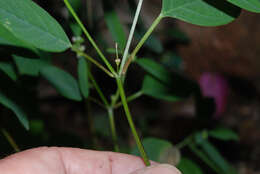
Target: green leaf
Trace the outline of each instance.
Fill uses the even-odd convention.
[[[48,62],[42,59],[37,59],[27,58],[19,56],[13,55],[13,58],[18,70],[21,75],[38,76],[41,69],[45,67],[50,65],[51,64],[47,63]]]
[[[167,84],[170,81],[171,77],[170,73],[161,65],[154,61],[150,59],[144,58],[140,59],[138,59],[137,58],[136,63],[140,66],[146,71],[152,75],[156,78]]]
[[[200,144],[202,148],[209,157],[223,172],[227,174],[230,174],[235,172],[236,173],[234,169],[229,164],[220,153],[208,140],[204,140],[203,143]]]
[[[164,17],[171,17],[179,19],[184,21],[190,23],[203,26],[217,26],[229,23],[239,16],[240,12],[240,8],[237,7],[229,3],[224,0],[219,0],[215,1],[209,0],[163,0],[163,5],[162,9],[161,14]]]
[[[142,92],[146,95],[159,99],[163,99],[164,100],[173,102],[181,100],[181,98],[177,97],[174,93],[171,88],[162,83],[156,79],[150,76],[145,76],[142,87]]]
[[[125,33],[123,29],[123,27],[118,17],[118,16],[114,10],[108,10],[110,11],[105,11],[105,13],[104,15],[106,23],[114,41],[118,43],[119,47],[119,48],[123,50],[126,44],[126,37]]]
[[[74,37],[75,36],[81,36],[82,34],[82,30],[78,24],[76,23],[70,23],[70,27],[72,31]]]
[[[206,164],[213,170],[218,174],[222,174],[223,173],[216,165],[212,160],[210,160],[206,153],[198,148],[192,143],[191,142],[188,146],[192,152],[196,155]]]
[[[252,12],[260,13],[260,1],[258,0],[226,0],[229,2],[242,8]]]
[[[21,41],[34,46],[35,47],[46,51],[55,52],[61,52],[72,46],[70,42],[62,28],[55,19],[51,17],[48,13],[36,4],[31,0],[0,0],[0,25],[6,29]]]
[[[139,65],[150,74],[155,78],[149,77],[145,77],[145,79],[143,83],[143,92],[147,95],[162,99],[165,99],[169,101],[175,101],[180,99],[190,97],[191,93],[199,92],[199,88],[197,84],[187,79],[176,73],[172,73],[168,71],[161,65],[150,59],[143,58],[141,59],[137,59],[136,62]]]
[[[216,129],[208,131],[208,133],[210,136],[215,138],[218,139],[226,141],[231,140],[237,141],[239,140],[239,136],[233,131],[231,129],[221,128],[216,128]]]
[[[79,85],[81,92],[85,98],[88,98],[89,94],[89,90],[88,73],[88,67],[87,62],[84,57],[80,57],[82,58],[79,58],[78,63],[78,71]]]
[[[29,123],[26,115],[24,111],[17,105],[11,100],[7,97],[0,91],[0,103],[7,108],[13,111],[21,123],[25,128],[27,130],[29,130]]]
[[[17,38],[8,30],[4,27],[5,26],[0,25],[0,44],[5,45],[20,47],[26,48],[34,50],[36,48],[34,48],[30,45],[22,41]]]
[[[182,173],[183,174],[203,174],[203,173],[201,169],[197,164],[190,160],[186,158],[182,158],[180,162],[177,167]]]
[[[63,70],[53,66],[47,66],[40,70],[40,74],[52,84],[61,95],[67,98],[72,100],[79,101],[82,99],[81,96],[79,89],[78,84],[74,77],[72,76],[68,73],[64,71]]]
[[[8,63],[0,62],[0,70],[2,71],[9,77],[14,81],[18,80],[17,79],[17,76],[15,70],[15,69],[11,63]]]
[[[164,152],[170,148],[173,148],[173,145],[169,142],[165,140],[149,137],[151,138],[147,138],[143,139],[143,144],[147,154],[150,160],[157,161],[155,162],[160,162],[160,157]],[[137,147],[136,147],[132,150],[131,154],[138,155],[139,157],[139,152]]]

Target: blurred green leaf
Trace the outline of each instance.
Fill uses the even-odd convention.
[[[0,0],[0,26],[3,27],[11,33],[15,37],[22,41],[35,47],[46,51],[55,52],[61,52],[72,46],[70,42],[62,28],[57,22],[54,18],[53,18],[44,10],[31,0]],[[0,32],[0,36],[2,35]],[[7,36],[10,38],[11,36]]]
[[[218,168],[214,162],[210,159],[209,158],[206,153],[198,148],[192,143],[191,142],[188,146],[193,153],[197,156],[206,164],[213,170],[217,173],[220,174],[224,173]]]
[[[169,83],[171,76],[169,72],[161,65],[154,61],[150,59],[144,58],[140,58],[142,59],[138,59],[137,58],[136,63],[140,66],[146,71],[158,79],[167,84],[168,83]]]
[[[209,157],[223,172],[223,173],[230,174],[235,174],[236,172],[233,168],[224,158],[216,148],[216,147],[213,146],[208,140],[204,140],[203,143],[200,144],[202,148]]]
[[[116,43],[118,43],[120,49],[123,50],[126,44],[126,35],[123,29],[123,27],[120,21],[118,16],[114,10],[108,10],[110,11],[105,11],[104,17],[109,30],[112,36],[112,37]]]
[[[173,102],[181,100],[181,98],[177,97],[170,88],[162,83],[156,79],[150,76],[145,76],[142,86],[142,92],[146,95],[159,99],[163,99],[164,100]]]
[[[87,62],[84,57],[80,57],[82,58],[79,58],[78,63],[78,71],[79,85],[81,92],[85,98],[88,98],[89,94],[89,90],[88,73],[88,67]]]
[[[226,0],[229,2],[242,8],[252,12],[260,13],[260,1],[258,0]]]
[[[25,128],[27,130],[29,130],[29,123],[26,115],[24,111],[17,105],[16,104],[16,103],[11,100],[0,91],[0,103],[7,108],[13,111],[17,117],[18,119]]]
[[[17,77],[14,66],[10,63],[0,62],[0,71],[2,71],[9,77],[14,81],[18,80],[17,79]]]
[[[143,140],[143,144],[147,154],[150,160],[157,161],[155,162],[160,162],[160,157],[164,152],[170,148],[173,148],[173,145],[169,142],[168,141],[156,138],[151,137],[149,138],[144,138]],[[131,153],[132,154],[139,156],[139,152],[137,147],[134,147]]]
[[[223,128],[216,128],[216,129],[208,131],[209,136],[213,137],[217,139],[224,140],[224,141],[231,140],[237,141],[239,140],[239,136],[233,131],[231,129]]]
[[[48,66],[46,67],[45,67],[40,70],[40,74],[51,83],[60,94],[65,97],[72,100],[78,101],[82,100],[82,99],[78,85],[78,84],[74,77],[68,73],[59,68],[52,66]]]
[[[231,22],[240,15],[240,8],[237,7],[229,3],[225,0],[219,0],[215,1],[207,0],[163,0],[163,5],[161,14],[165,17],[172,17],[190,23],[203,26],[214,26],[223,25]]]
[[[42,59],[37,59],[27,58],[19,56],[13,55],[13,58],[18,70],[21,75],[38,76],[41,69],[47,66],[50,66],[50,64],[46,61]]]
[[[182,158],[180,162],[177,167],[182,173],[183,174],[203,174],[203,173],[201,169],[197,164],[190,160],[186,158]]]
[[[82,30],[78,24],[76,23],[70,23],[70,27],[72,31],[74,37],[75,36],[81,36],[82,34]]]
[[[140,59],[137,59],[136,62],[139,65],[150,74],[154,77],[149,76],[145,76],[143,83],[142,91],[147,95],[161,99],[164,99],[170,101],[176,101],[182,99],[180,98],[185,98],[189,97],[193,93],[199,92],[199,88],[197,84],[187,79],[176,73],[172,73],[168,71],[161,65],[154,61],[150,59],[144,58]]]

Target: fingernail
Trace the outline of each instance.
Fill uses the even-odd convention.
[[[167,164],[161,164],[157,165],[153,165],[136,171],[130,174],[181,174],[181,172],[175,167],[171,165]]]

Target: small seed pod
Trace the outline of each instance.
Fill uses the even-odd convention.
[[[179,149],[175,147],[170,147],[166,149],[160,154],[159,161],[162,163],[166,163],[176,166],[180,161],[181,157],[181,153]]]

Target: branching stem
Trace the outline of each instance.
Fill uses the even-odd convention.
[[[116,80],[120,95],[123,107],[124,107],[125,113],[130,127],[135,140],[140,153],[142,158],[143,158],[144,162],[146,166],[150,166],[150,162],[142,144],[142,143],[137,133],[136,128],[132,119],[132,117],[128,106],[126,97],[123,86],[122,82],[120,78],[116,78]]]
[[[94,47],[101,58],[102,60],[106,65],[111,72],[112,74],[116,75],[116,73],[114,69],[110,63],[108,61],[97,45],[87,30],[84,26],[83,24],[70,4],[68,1],[69,0],[64,0],[64,2],[68,9],[71,13],[74,18],[79,25],[86,36],[92,45]]]

